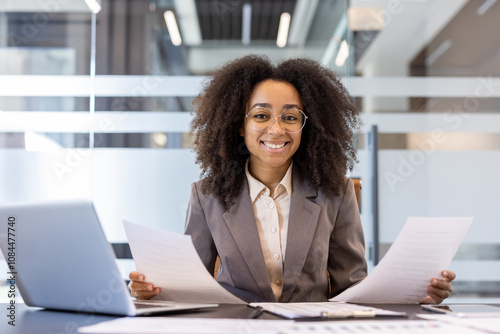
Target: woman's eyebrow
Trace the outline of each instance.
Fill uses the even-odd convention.
[[[249,109],[252,109],[256,107],[261,107],[265,108],[272,109],[272,106],[268,103],[256,103]],[[295,104],[285,104],[282,109],[301,109],[301,107],[299,105]]]
[[[260,107],[267,108],[271,109],[271,105],[268,103],[256,103],[249,109],[252,109],[256,107]]]
[[[285,104],[283,107],[283,109],[302,109],[299,105],[295,104]]]

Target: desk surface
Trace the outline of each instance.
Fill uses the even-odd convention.
[[[8,325],[5,313],[1,315],[0,333],[5,334],[72,334],[76,333],[78,327],[90,325],[109,320],[118,318],[114,316],[109,316],[52,311],[37,308],[29,307],[23,304],[17,304],[16,314],[15,327]],[[187,313],[185,312],[160,316],[191,318],[219,318],[248,319],[253,310],[245,305],[223,305],[216,308],[205,309]],[[407,317],[392,317],[376,318],[383,320],[416,320],[416,313],[428,313],[420,308],[420,305],[405,305],[381,304],[373,306],[385,309],[397,311],[402,311],[407,313]],[[269,319],[276,320],[281,318],[265,312],[259,319]],[[0,310],[6,310],[8,304],[4,303],[0,305]]]

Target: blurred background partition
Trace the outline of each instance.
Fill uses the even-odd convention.
[[[377,210],[363,207],[364,224],[378,218],[378,231],[367,226],[370,255],[377,253],[380,260],[397,236],[408,216],[473,216],[474,221],[450,268],[458,274],[454,296],[458,298],[472,295],[494,297],[500,296],[500,207],[496,204],[500,195],[498,165],[500,161],[500,37],[495,31],[500,13],[500,2],[483,0],[458,1],[352,1],[348,13],[350,27],[353,31],[354,75],[347,79],[351,92],[357,99],[364,119],[365,133],[375,124],[378,130],[378,206]],[[370,175],[372,155],[369,138],[359,140],[365,145],[360,154],[359,174]],[[363,197],[372,195],[371,182],[363,182]],[[370,206],[372,199],[368,198],[362,202]],[[378,232],[375,239],[371,233]],[[376,238],[380,243],[372,244]]]
[[[126,242],[121,219],[182,233],[190,186],[201,174],[195,163],[190,128],[192,101],[215,68],[229,60],[248,54],[266,54],[272,61],[301,56],[313,58],[339,74],[361,110],[364,125],[356,140],[359,150],[359,163],[349,177],[362,179],[361,210],[371,268],[382,258],[409,216],[473,216],[475,220],[451,268],[457,272],[456,296],[473,294],[500,296],[500,174],[500,36],[497,32],[500,2],[489,0],[351,0],[45,0],[25,0],[0,2],[0,203],[80,198],[93,199],[109,241],[118,245]],[[374,125],[377,131],[375,148],[369,134]],[[120,262],[125,276],[132,263]]]

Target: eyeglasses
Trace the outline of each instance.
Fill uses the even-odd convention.
[[[275,115],[270,109],[263,107],[255,107],[246,114],[250,127],[257,132],[266,132],[273,126],[275,117],[278,117],[281,128],[288,133],[295,133],[301,131],[305,125],[307,118],[303,111],[295,108],[289,109],[284,109],[280,115]]]

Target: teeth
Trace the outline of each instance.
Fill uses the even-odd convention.
[[[268,147],[275,149],[278,149],[284,147],[286,143],[278,144],[280,145],[275,145],[271,143],[264,142],[264,144]]]

